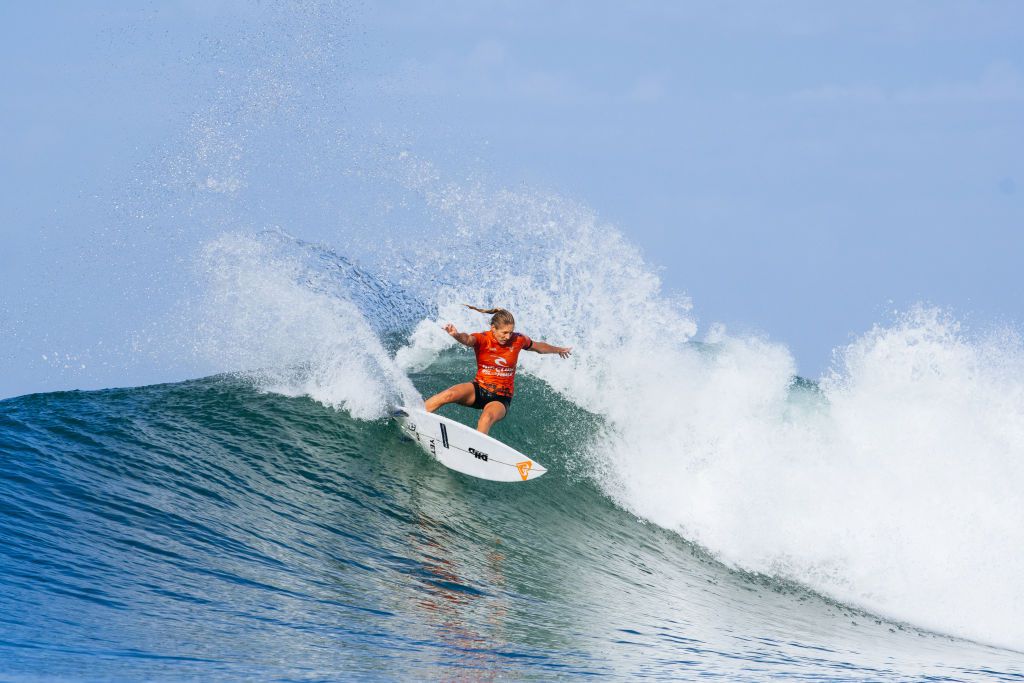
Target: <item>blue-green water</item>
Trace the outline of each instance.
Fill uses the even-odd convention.
[[[466,478],[434,462],[387,421],[357,421],[311,400],[258,392],[242,380],[222,376],[170,385],[24,396],[0,402],[0,677],[9,680],[273,680],[416,679],[523,680],[603,674],[622,679],[1023,680],[1021,655],[898,625],[837,604],[792,584],[730,570],[687,541],[616,507],[574,463],[576,439],[599,428],[598,420],[560,399],[536,379],[522,378],[512,414],[494,433],[517,447],[542,454],[550,474],[530,484],[504,485]],[[425,392],[457,378],[442,363],[412,378]],[[451,407],[450,414],[468,420],[472,413]]]

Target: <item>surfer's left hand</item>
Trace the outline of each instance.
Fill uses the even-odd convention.
[[[571,354],[573,347],[560,347],[557,351],[558,355],[562,358],[568,358]]]

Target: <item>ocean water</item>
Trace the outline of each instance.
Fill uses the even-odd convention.
[[[467,277],[437,285],[432,265],[397,284],[385,268],[371,274],[344,256],[281,233],[226,233],[208,242],[197,259],[206,290],[187,327],[193,347],[237,371],[182,382],[132,388],[38,394],[0,400],[0,674],[10,680],[135,680],[544,679],[598,675],[625,679],[1022,680],[1022,510],[1020,342],[1011,335],[970,338],[941,311],[918,309],[842,349],[834,371],[817,383],[800,379],[785,347],[716,330],[697,343],[686,301],[665,297],[637,251],[612,229],[597,230],[585,213],[561,216],[539,242],[547,257],[520,261],[512,283],[487,259],[474,261],[453,246],[442,258],[461,258]],[[529,334],[576,346],[572,359],[523,354],[513,410],[492,434],[545,463],[550,473],[529,484],[494,484],[450,472],[402,436],[387,410],[468,378],[473,356],[441,332],[442,321],[483,329],[486,320],[455,302],[480,297],[495,290]],[[538,214],[513,212],[510,227],[536,225]],[[476,413],[451,405],[446,414],[471,423]],[[538,248],[538,233],[524,229],[522,250]],[[462,229],[452,238],[473,248],[474,232]],[[651,401],[672,385],[672,402]]]
[[[619,678],[761,680],[1022,680],[1021,654],[931,632],[842,604],[796,583],[728,566],[694,543],[615,504],[578,465],[580,436],[601,432],[601,420],[564,400],[540,381],[525,377],[500,436],[519,448],[542,454],[551,473],[530,485],[501,485],[463,477],[433,461],[387,420],[358,420],[308,398],[261,392],[247,380],[221,376],[168,385],[25,396],[0,402],[0,541],[0,667],[5,680],[272,680],[415,679],[524,680],[603,675]],[[445,357],[412,380],[426,391],[446,385],[464,372],[465,357]]]

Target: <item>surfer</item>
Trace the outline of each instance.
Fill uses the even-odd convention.
[[[520,351],[531,351],[542,354],[556,353],[566,359],[571,353],[572,347],[558,347],[539,341],[531,340],[528,336],[514,331],[515,323],[513,315],[503,308],[482,309],[465,304],[471,310],[492,315],[490,331],[467,333],[458,331],[451,322],[443,327],[456,341],[475,350],[478,371],[473,381],[455,385],[429,398],[425,404],[425,411],[432,412],[446,404],[455,403],[482,410],[476,430],[486,434],[493,424],[505,418],[513,396],[516,365]]]

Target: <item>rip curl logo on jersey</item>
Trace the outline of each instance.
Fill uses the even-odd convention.
[[[499,357],[495,359],[494,364],[503,367],[507,367],[507,363],[506,359]]]

